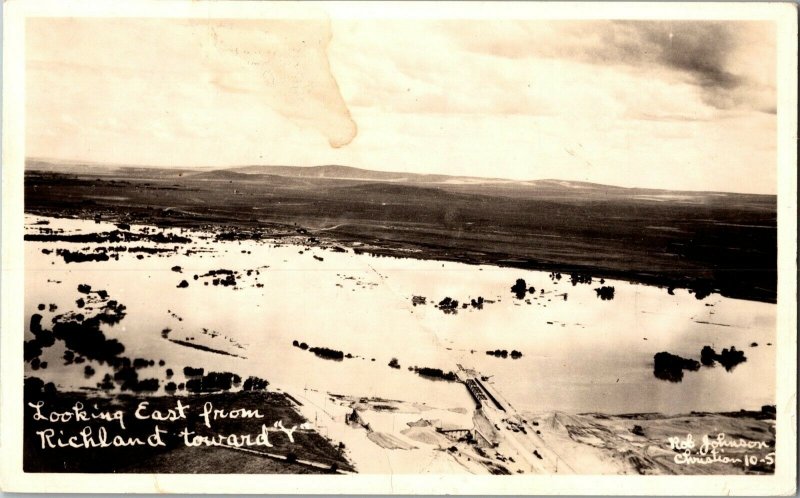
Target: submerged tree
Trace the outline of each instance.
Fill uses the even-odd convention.
[[[511,287],[511,291],[515,294],[516,298],[521,300],[524,299],[528,291],[528,287],[524,279],[517,279],[515,284]]]
[[[604,300],[613,300],[615,293],[615,288],[612,286],[602,286],[594,289],[598,297]]]

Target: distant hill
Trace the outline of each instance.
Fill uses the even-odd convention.
[[[315,178],[394,182],[427,183],[463,182],[472,183],[497,182],[511,182],[511,180],[431,174],[422,174],[403,172],[391,172],[377,171],[341,165],[326,165],[305,167],[285,166],[253,166],[227,168],[227,170],[247,174],[267,174],[301,178]]]
[[[197,173],[191,172],[182,177],[187,180],[204,180],[242,182],[267,184],[275,186],[295,186],[306,185],[309,183],[301,178],[295,178],[272,174],[247,174],[225,169]]]
[[[75,161],[68,161],[32,158],[27,158],[25,165],[27,171],[57,172],[67,174],[109,176],[107,175],[154,178],[166,178],[179,177],[213,169],[205,167],[187,168],[189,167],[165,168],[118,164],[109,164]]]
[[[30,158],[26,162],[26,169],[32,171],[46,171],[89,176],[113,176],[123,178],[177,179],[259,183],[274,186],[336,187],[349,188],[360,183],[367,184],[363,192],[379,193],[383,190],[387,193],[399,194],[397,190],[390,191],[380,185],[402,185],[437,188],[439,193],[447,192],[455,194],[499,196],[513,198],[535,198],[543,199],[582,198],[586,200],[630,200],[654,203],[701,204],[724,202],[735,197],[738,202],[751,202],[762,206],[763,199],[776,198],[768,195],[688,191],[675,191],[647,188],[630,188],[586,182],[551,179],[531,180],[517,180],[434,174],[377,171],[341,165],[290,166],[251,165],[226,168],[196,167],[163,168],[128,165],[114,165]],[[412,196],[413,189],[405,192]],[[432,192],[416,192],[424,195]]]

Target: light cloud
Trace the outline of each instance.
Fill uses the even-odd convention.
[[[29,156],[168,166],[259,164],[343,164],[380,170],[401,170],[526,179],[561,178],[632,186],[765,192],[776,191],[775,34],[772,24],[751,22],[549,21],[305,20],[31,19],[27,29],[27,144]]]

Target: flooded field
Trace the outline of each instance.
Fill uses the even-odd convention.
[[[26,317],[41,314],[46,325],[58,314],[80,311],[79,298],[91,309],[91,299],[77,289],[81,284],[106,291],[108,298],[126,306],[124,320],[100,326],[107,338],[122,342],[127,356],[155,359],[154,364],[141,366],[140,376],[159,379],[158,392],[163,392],[169,367],[179,385],[184,365],[267,378],[272,386],[299,395],[313,392],[402,400],[441,407],[471,409],[474,403],[462,384],[418,375],[411,367],[428,367],[458,373],[459,366],[479,372],[504,401],[519,410],[622,413],[643,412],[737,411],[774,403],[775,361],[775,304],[727,299],[714,294],[701,299],[683,289],[670,289],[562,275],[487,266],[373,256],[296,233],[278,239],[228,240],[218,232],[133,226],[119,228],[111,223],[26,216],[26,233],[34,238],[51,235],[62,240],[26,240]],[[111,367],[96,361],[66,364],[58,342],[43,352],[35,373],[29,363],[26,372],[65,389],[95,387]],[[747,360],[729,370],[719,365],[686,371],[679,383],[654,377],[654,354],[664,351],[698,361],[704,346],[742,350]],[[116,231],[149,236],[126,236],[121,240],[94,240],[88,235]],[[108,259],[66,263],[69,253],[110,255]],[[325,357],[324,349],[342,353],[341,359]],[[522,278],[522,293],[510,290]],[[613,287],[610,295],[597,289]],[[88,237],[65,240],[80,233]]]

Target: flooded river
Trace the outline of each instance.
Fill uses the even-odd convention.
[[[675,291],[617,281],[572,284],[568,274],[558,279],[544,272],[357,254],[352,248],[310,247],[301,235],[285,240],[217,240],[211,232],[167,229],[192,239],[190,244],[158,244],[151,242],[88,243],[26,241],[25,318],[39,312],[47,325],[53,316],[76,309],[80,283],[108,291],[109,297],[127,306],[127,316],[116,325],[102,325],[105,335],[124,343],[126,355],[165,361],[143,369],[141,375],[163,379],[166,367],[178,372],[186,365],[261,377],[290,392],[310,389],[346,395],[383,397],[450,407],[473,405],[462,384],[425,379],[407,368],[414,366],[456,371],[459,365],[479,371],[518,410],[619,413],[753,410],[775,402],[775,305],[723,298],[715,293],[700,301],[682,288]],[[744,351],[748,360],[729,371],[720,366],[685,372],[682,382],[667,382],[653,376],[653,354],[663,351],[699,360],[702,347],[708,345],[719,351],[732,346]],[[110,368],[91,362],[97,373],[87,378],[83,366],[65,365],[58,344],[44,352],[47,368],[28,373],[66,388],[95,385]],[[36,234],[42,229],[86,234],[116,230],[112,223],[28,216],[25,233]],[[121,251],[117,260],[66,263],[55,248],[91,253],[101,245],[177,249],[160,254]],[[339,361],[324,359],[293,345],[293,341],[338,350],[353,356]],[[510,289],[519,278],[535,290],[518,299]],[[434,305],[448,297],[459,301],[456,313],[446,313]],[[489,356],[487,350],[521,351],[521,359]],[[613,285],[614,299],[602,300],[594,289]],[[227,274],[210,272],[224,269],[234,272],[235,286],[221,283]],[[484,299],[482,309],[462,305],[480,297]],[[387,365],[395,357],[400,369]],[[132,226],[131,233],[146,228]]]

